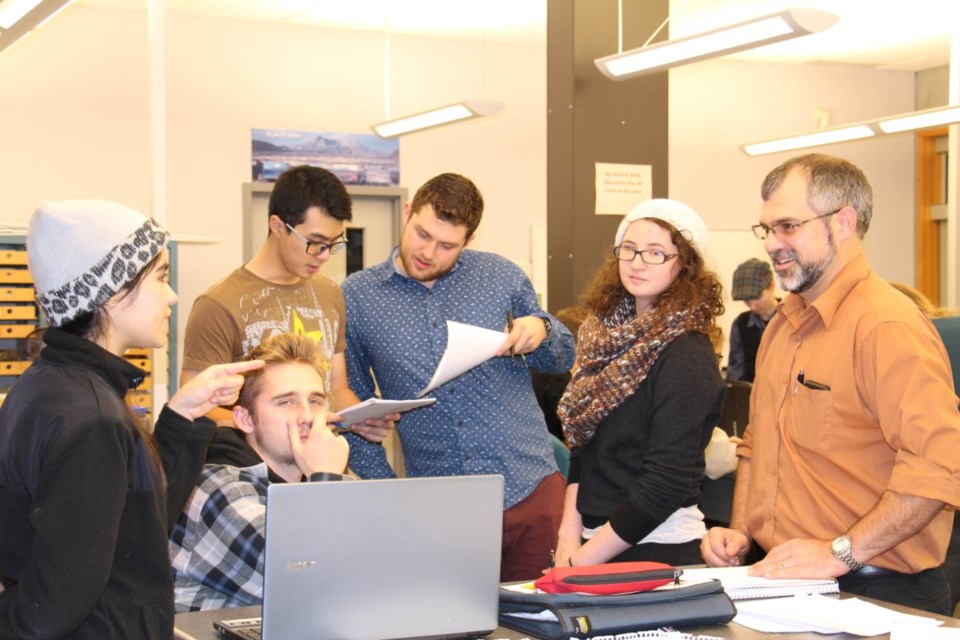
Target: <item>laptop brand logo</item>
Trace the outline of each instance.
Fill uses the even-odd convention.
[[[316,561],[300,561],[296,562],[290,562],[285,565],[285,570],[290,572],[299,571],[305,571],[313,568],[317,563]]]

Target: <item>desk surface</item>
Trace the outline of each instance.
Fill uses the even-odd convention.
[[[219,619],[260,616],[260,606],[180,614],[175,619],[176,629],[175,640],[220,640],[220,636],[213,628],[212,623]],[[714,636],[730,640],[823,640],[827,638],[831,640],[862,640],[861,637],[848,634],[835,634],[828,636],[815,633],[780,634],[769,634],[758,632],[734,623],[723,625],[711,625],[695,627],[685,627],[680,630],[688,633]],[[960,619],[948,618],[886,603],[872,601],[895,610],[945,620],[944,627],[960,627]],[[501,627],[485,638],[489,640],[524,640],[531,637],[522,633]],[[889,638],[888,634],[872,638]],[[870,598],[860,598],[869,602]]]

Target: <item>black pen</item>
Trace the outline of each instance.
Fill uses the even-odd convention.
[[[512,313],[512,309],[508,309],[507,314],[507,329],[508,333],[512,331],[514,318]],[[509,354],[511,358],[515,357],[515,353],[512,345],[509,350]]]
[[[801,385],[812,390],[825,391],[830,391],[831,387],[813,380],[809,380],[805,378],[803,367],[798,371],[797,382]]]

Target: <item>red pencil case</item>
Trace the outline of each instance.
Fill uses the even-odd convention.
[[[682,570],[663,563],[653,562],[626,562],[568,567],[553,567],[545,575],[533,583],[537,588],[547,593],[617,594],[647,591],[669,583],[678,583]]]

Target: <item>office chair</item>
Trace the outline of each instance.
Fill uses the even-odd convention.
[[[735,474],[731,473],[715,480],[704,477],[701,500],[699,507],[704,516],[708,526],[725,526],[729,524],[735,479]],[[725,394],[718,426],[730,436],[741,437],[748,423],[749,417],[749,399],[752,386],[750,382],[727,380]]]
[[[560,472],[566,477],[568,476],[570,464],[570,452],[566,445],[558,438],[554,435],[550,434],[551,441],[553,446],[553,450],[556,463]]]
[[[741,437],[749,421],[749,407],[752,384],[746,381],[725,380],[726,390],[721,415],[718,425],[731,436]]]

